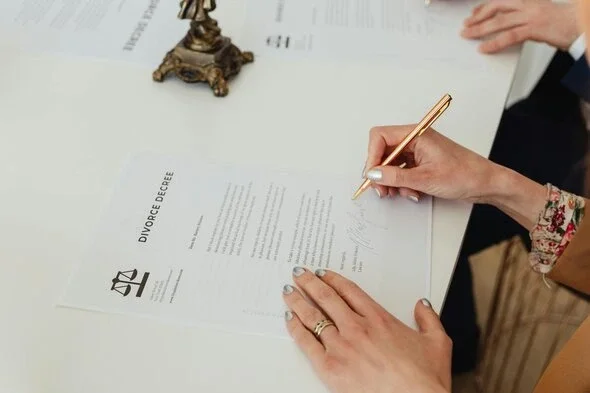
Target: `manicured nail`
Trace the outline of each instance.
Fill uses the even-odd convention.
[[[290,311],[286,311],[284,316],[286,321],[291,321],[293,318],[293,313]]]
[[[305,269],[301,267],[298,266],[293,269],[293,274],[298,277],[305,273]]]
[[[429,308],[432,308],[432,306],[429,300],[425,298],[423,298],[422,300],[421,298],[421,303],[425,306]]]
[[[319,269],[315,271],[316,276],[321,277],[325,276],[326,272],[324,269]]]
[[[417,196],[413,195],[409,195],[407,198],[415,203],[419,203],[419,198]]]
[[[366,175],[369,180],[374,181],[378,181],[382,180],[383,176],[383,173],[381,169],[374,169],[376,168],[369,170]]]
[[[378,188],[374,188],[375,191],[379,198],[382,198],[382,196],[381,192]]]
[[[285,285],[283,288],[283,293],[287,295],[293,293],[294,289],[291,285]]]

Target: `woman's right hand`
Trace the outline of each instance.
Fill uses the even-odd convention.
[[[370,132],[368,155],[365,168],[365,176],[372,181],[372,187],[376,189],[380,197],[395,195],[398,191],[404,197],[417,201],[418,192],[446,199],[491,204],[499,208],[529,230],[535,223],[545,203],[547,192],[545,187],[509,169],[496,164],[452,141],[434,130],[429,130],[409,144],[405,151],[413,156],[404,158],[412,164],[403,169],[398,166],[379,166],[383,160],[413,129],[414,125],[375,127]]]
[[[382,161],[413,129],[415,125],[404,125],[402,126],[392,126],[376,127],[371,130],[365,172],[367,178],[373,181],[373,187],[377,189],[379,196],[393,195],[399,189],[400,195],[411,198],[416,195],[415,191],[446,199],[471,201],[478,202],[485,198],[491,179],[497,170],[497,165],[456,143],[432,129],[415,139],[407,148],[406,152],[413,153],[413,166],[402,169],[397,166],[379,166]]]

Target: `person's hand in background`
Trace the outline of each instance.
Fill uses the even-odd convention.
[[[562,50],[567,50],[579,35],[576,19],[576,10],[574,4],[562,4],[554,3],[548,0],[491,0],[476,7],[470,17],[465,20],[462,36],[469,39],[485,39],[480,45],[479,50],[484,53],[495,53],[528,40],[545,43]]]

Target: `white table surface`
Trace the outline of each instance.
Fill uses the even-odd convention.
[[[80,311],[54,307],[72,270],[85,248],[106,204],[124,159],[131,153],[146,150],[211,157],[224,161],[333,174],[362,173],[369,128],[374,125],[415,123],[447,91],[455,98],[451,107],[435,125],[438,130],[483,155],[488,155],[513,76],[518,55],[516,51],[492,57],[485,73],[418,63],[412,70],[384,62],[376,64],[361,60],[354,64],[302,61],[283,62],[277,59],[260,57],[232,82],[230,95],[223,99],[214,98],[206,86],[188,86],[172,79],[161,85],[151,82],[151,69],[136,65],[27,53],[15,49],[13,36],[0,36],[0,131],[0,309],[2,313],[0,332],[0,392],[110,393],[117,392],[205,392],[209,393],[320,392],[325,391],[296,347],[289,340],[233,334],[199,328],[170,325],[139,318]],[[472,206],[436,200],[434,208],[431,299],[436,309],[441,309]],[[232,26],[222,26],[232,35]],[[216,17],[224,21],[221,11]]]

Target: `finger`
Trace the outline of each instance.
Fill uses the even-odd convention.
[[[375,301],[355,283],[336,273],[328,270],[318,269],[315,273],[321,280],[335,290],[342,299],[359,315],[367,317],[382,313],[387,311]]]
[[[413,129],[416,125],[406,125],[402,126],[391,126],[375,127],[371,129],[369,138],[368,153],[366,162],[365,171],[382,163],[387,149],[389,147],[398,145]],[[411,145],[407,147],[411,150]]]
[[[297,285],[307,294],[309,298],[317,304],[338,327],[342,327],[355,319],[356,315],[353,311],[334,289],[325,283],[315,275],[302,267],[295,267],[293,270],[294,279]]]
[[[327,319],[322,312],[308,302],[297,289],[290,285],[285,285],[283,289],[283,296],[287,305],[299,318],[305,327],[312,332],[318,322]],[[338,330],[333,326],[327,326],[321,334],[320,339],[325,346],[332,344],[338,339]]]
[[[521,43],[525,41],[529,35],[529,30],[528,26],[524,25],[500,33],[498,35],[491,39],[482,43],[479,47],[479,50],[483,53],[495,53],[514,45]]]
[[[400,188],[399,191],[400,196],[401,196],[415,203],[419,203],[420,197],[419,193],[414,190],[406,188]]]
[[[373,188],[376,194],[380,199],[384,198],[388,196],[388,189],[387,187],[376,184],[372,184],[372,188]]]
[[[522,5],[519,1],[511,0],[494,0],[484,4],[480,7],[476,7],[472,16],[466,19],[464,23],[465,27],[470,26],[480,23],[485,20],[491,18],[499,12],[504,12],[517,11],[522,9]]]
[[[526,17],[523,13],[515,12],[510,12],[506,13],[498,13],[493,17],[465,28],[461,33],[463,37],[471,39],[477,39],[509,29],[520,26],[526,23]]]
[[[475,7],[474,8],[472,11],[472,15],[474,15],[480,12],[483,7],[484,7],[485,3],[482,3]]]
[[[422,299],[416,303],[414,313],[415,319],[419,328],[420,332],[425,333],[440,332],[440,331],[444,332],[444,329],[440,321],[439,317],[433,309],[430,303],[427,299]]]
[[[407,188],[422,192],[424,192],[427,185],[426,182],[426,173],[419,167],[404,169],[394,166],[381,166],[372,169],[367,172],[367,178],[377,184],[390,187]]]
[[[388,193],[390,198],[394,198],[398,193],[398,189],[393,187],[388,187]]]
[[[325,355],[325,349],[323,346],[315,337],[302,323],[298,316],[294,313],[288,310],[285,314],[285,318],[289,333],[297,345],[310,360],[314,366],[321,363]]]

